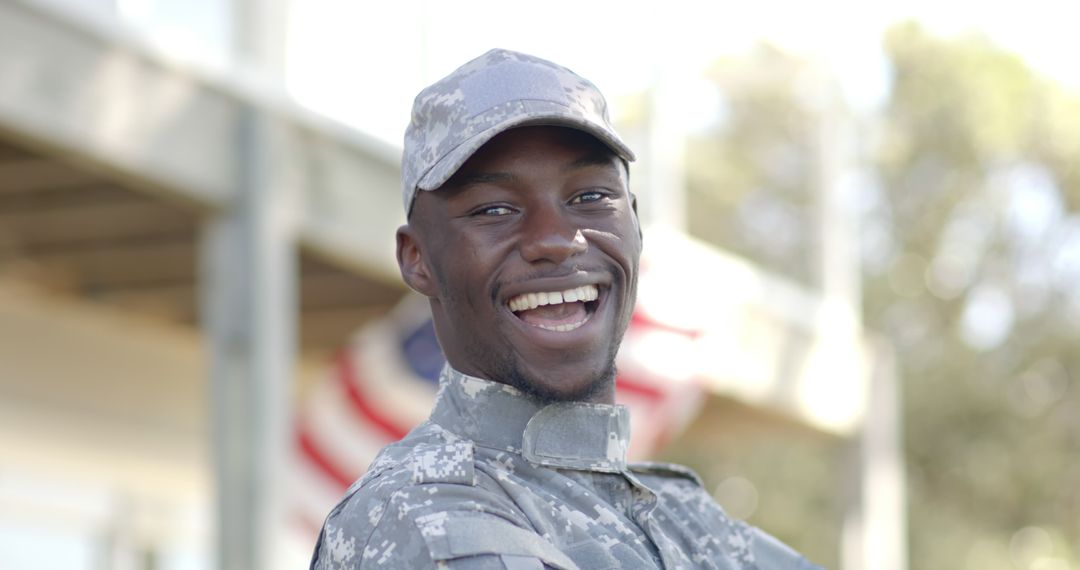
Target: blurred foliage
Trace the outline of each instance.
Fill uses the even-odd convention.
[[[900,369],[909,493],[910,568],[917,569],[1080,569],[1080,96],[1036,75],[1024,62],[977,35],[938,39],[912,23],[891,28],[883,44],[894,73],[890,98],[874,117],[858,117],[859,188],[853,204],[860,217],[865,326],[887,336],[896,348]],[[813,202],[818,121],[825,120],[810,64],[765,46],[746,59],[721,61],[711,71],[724,110],[716,123],[692,138],[688,149],[690,233],[748,257],[768,269],[812,286],[815,254]],[[757,484],[763,499],[752,520],[807,552],[820,552],[813,530],[825,520],[835,536],[837,487],[823,480],[843,481],[844,466],[831,447],[790,445],[773,443],[725,447],[723,459],[703,449],[671,452],[705,473],[736,472]],[[779,492],[790,500],[769,505],[767,497]],[[777,475],[792,469],[806,478]]]
[[[912,568],[985,567],[979,553],[997,549],[1010,554],[997,562],[1003,568],[1034,568],[1037,561],[1058,558],[1080,568],[1080,456],[1080,344],[1080,185],[1075,157],[1080,156],[1080,98],[1035,75],[1021,61],[979,37],[940,40],[909,23],[892,29],[885,44],[894,69],[894,90],[880,121],[880,143],[873,159],[880,182],[879,198],[867,211],[864,226],[883,228],[888,247],[865,263],[864,306],[867,326],[887,333],[897,347],[904,384],[905,437],[909,470]],[[1023,552],[1024,529],[1038,528],[1052,539],[1041,552]]]
[[[716,123],[691,139],[687,147],[688,227],[691,234],[753,259],[770,270],[800,282],[811,283],[813,257],[805,254],[813,232],[812,220],[804,215],[813,196],[815,153],[813,111],[810,107],[814,85],[807,64],[768,46],[761,46],[751,58],[718,61],[708,73],[717,86],[721,112]]]

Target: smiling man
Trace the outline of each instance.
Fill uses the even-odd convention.
[[[515,52],[492,50],[419,93],[406,135],[402,167],[407,224],[397,231],[397,256],[404,282],[429,299],[437,335],[448,362],[441,375],[439,397],[429,420],[383,451],[326,520],[310,567],[323,570],[371,568],[534,569],[684,568],[785,570],[815,568],[763,532],[728,518],[689,469],[670,464],[627,464],[629,420],[627,409],[614,404],[615,356],[633,311],[642,238],[627,169],[634,156],[610,126],[604,98],[590,82],[551,62]]]

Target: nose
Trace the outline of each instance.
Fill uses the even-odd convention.
[[[589,246],[581,230],[566,221],[556,207],[534,210],[527,215],[525,229],[520,248],[521,255],[527,262],[534,263],[546,261],[557,265],[562,263],[571,257],[586,252]]]

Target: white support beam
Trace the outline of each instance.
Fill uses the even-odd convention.
[[[853,457],[849,478],[857,488],[844,498],[845,517],[841,548],[843,570],[907,570],[905,481],[900,443],[901,419],[893,353],[886,343],[877,341],[863,363],[855,354],[838,354],[831,369],[838,370],[848,367],[862,378],[864,413],[857,436],[852,443]],[[818,77],[817,106],[816,176],[817,283],[824,301],[819,316],[819,331],[837,347],[857,345],[865,337],[861,316],[862,294],[858,246],[859,226],[854,206],[856,202],[854,126],[843,104],[838,86],[830,76],[822,72]],[[829,378],[832,390],[823,385],[814,386],[815,393],[854,393],[850,388],[836,385],[836,378]]]
[[[297,291],[297,246],[293,183],[277,166],[283,139],[281,125],[268,115],[251,112],[244,117],[237,142],[242,160],[237,199],[207,224],[203,245],[203,321],[209,344],[211,418],[217,498],[216,564],[220,570],[272,570],[283,558],[278,555],[283,541],[282,484],[290,414],[289,399],[296,351]]]
[[[868,403],[868,418],[858,439],[853,442],[855,460],[853,466],[858,478],[858,485],[849,498],[848,512],[843,531],[842,566],[843,570],[908,570],[905,468],[903,460],[899,394],[897,383],[895,357],[891,347],[883,341],[875,343]]]
[[[289,0],[232,0],[233,12],[233,43],[235,55],[243,67],[252,70],[264,80],[281,87],[285,83],[288,40],[287,42],[290,4]]]
[[[639,212],[644,226],[658,226],[685,232],[687,227],[686,197],[687,193],[686,166],[686,126],[680,119],[680,109],[685,103],[685,94],[681,92],[687,74],[686,70],[666,67],[657,73],[657,78],[649,94],[648,133],[645,146],[646,178],[644,188],[645,192],[638,204]]]

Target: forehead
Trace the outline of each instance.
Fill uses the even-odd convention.
[[[473,174],[493,169],[524,168],[543,163],[566,168],[609,165],[613,167],[623,162],[608,146],[590,134],[572,128],[551,126],[528,126],[508,130],[494,137],[469,158],[444,186],[458,186]]]

